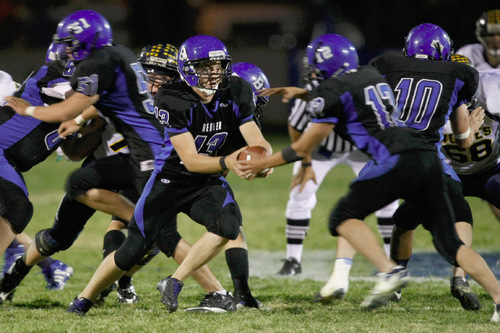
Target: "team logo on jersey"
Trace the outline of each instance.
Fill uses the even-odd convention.
[[[323,111],[325,106],[325,102],[323,98],[321,97],[316,97],[316,98],[312,100],[307,104],[306,109],[306,110],[311,116],[316,117],[320,117],[324,116],[324,115]]]

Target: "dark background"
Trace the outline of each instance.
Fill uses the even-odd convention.
[[[416,25],[423,23],[436,23],[446,30],[454,42],[455,50],[466,43],[476,43],[475,23],[482,12],[495,8],[500,8],[500,0],[476,0],[472,1],[454,0],[420,0],[416,1],[392,0],[342,0],[338,1],[316,0],[261,1],[239,0],[110,0],[106,1],[28,0],[0,0],[0,69],[10,73],[15,80],[20,82],[43,64],[46,50],[60,20],[75,10],[88,9],[98,11],[108,19],[113,29],[114,41],[127,46],[137,53],[148,43],[168,42],[177,46],[192,35],[203,34],[215,36],[225,43],[234,61],[248,61],[258,66],[267,74],[272,86],[299,85],[302,72],[301,63],[305,48],[312,38],[325,33],[339,33],[349,38],[358,48],[361,64],[365,64],[373,57],[383,52],[402,50],[405,35]],[[264,119],[264,126],[271,128],[286,128],[286,118],[290,106],[281,104],[278,98],[272,98]]]

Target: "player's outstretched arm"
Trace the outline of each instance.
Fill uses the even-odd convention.
[[[282,95],[282,103],[288,103],[291,99],[295,98],[299,98],[303,100],[308,101],[308,91],[302,88],[291,86],[286,87],[280,87],[258,90],[259,96],[271,96],[279,94]]]
[[[88,96],[80,93],[75,93],[65,100],[46,107],[40,106],[31,106],[30,103],[23,99],[11,96],[6,97],[5,100],[9,106],[13,108],[18,114],[25,116],[31,116],[44,122],[59,123],[76,117],[84,110],[85,110],[94,104],[99,100],[99,95]]]

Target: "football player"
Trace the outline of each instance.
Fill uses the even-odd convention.
[[[500,9],[492,9],[482,14],[476,22],[476,28],[475,32],[477,39],[480,43],[468,44],[458,49],[457,53],[467,57],[478,71],[489,69],[500,68]]]
[[[453,216],[443,178],[442,163],[436,152],[436,146],[418,130],[403,126],[394,115],[399,116],[392,88],[376,69],[370,66],[359,66],[357,52],[350,41],[339,35],[335,35],[326,43],[317,47],[308,63],[323,82],[312,92],[296,87],[286,87],[272,88],[261,93],[265,95],[281,94],[283,102],[297,96],[309,101],[307,108],[313,113],[313,122],[310,128],[292,145],[267,158],[238,161],[237,169],[243,174],[290,163],[310,157],[311,151],[334,129],[370,156],[372,160],[365,166],[356,180],[351,183],[349,192],[337,204],[330,216],[329,226],[332,235],[345,237],[355,248],[369,259],[381,273],[378,282],[361,305],[364,309],[372,309],[387,303],[395,290],[407,286],[409,279],[408,270],[386,257],[374,233],[362,220],[368,215],[400,197],[429,212],[424,225],[431,231],[438,252],[452,264],[461,266],[489,292],[495,303],[495,313],[491,320],[500,321],[498,313],[500,309],[500,286],[482,258],[459,239],[455,230]]]
[[[163,87],[158,91],[155,100],[155,113],[165,128],[166,135],[165,144],[155,161],[155,169],[137,204],[134,216],[129,225],[128,237],[115,253],[106,257],[87,286],[72,303],[71,311],[83,314],[90,308],[91,300],[145,254],[145,250],[156,239],[157,246],[163,251],[169,246],[170,235],[176,227],[170,220],[180,212],[184,212],[195,221],[205,226],[208,230],[192,247],[184,260],[173,274],[159,282],[157,288],[161,294],[161,299],[170,313],[178,309],[177,299],[185,279],[215,256],[229,240],[236,240],[240,234],[239,210],[225,179],[221,174],[234,167],[238,150],[229,155],[220,156],[219,152],[232,132],[240,130],[248,145],[261,145],[271,151],[270,145],[263,137],[253,118],[254,104],[252,88],[249,83],[236,77],[231,77],[231,59],[224,44],[219,40],[210,36],[201,35],[191,37],[180,46],[177,61],[177,66],[182,80]],[[235,302],[230,295],[226,295],[226,302]],[[156,205],[158,201],[172,203],[168,205]]]
[[[328,172],[336,166],[343,164],[349,165],[356,176],[369,159],[365,154],[358,150],[349,142],[343,139],[333,131],[329,135],[313,153],[311,161],[295,162],[293,172],[291,189],[286,211],[287,222],[286,227],[287,242],[285,263],[277,275],[291,276],[302,273],[301,263],[303,244],[310,224],[311,212],[316,204],[316,193]],[[317,295],[317,300],[324,302],[332,298],[343,298],[348,291],[350,271],[356,251],[343,238],[339,236],[334,268],[330,280]],[[311,116],[306,109],[307,102],[296,98],[288,122],[288,127],[291,141],[295,142],[310,125]],[[376,211],[378,230],[384,242],[384,249],[388,257],[390,250],[390,240],[393,226],[392,221],[392,216],[398,206],[398,200],[380,210]],[[310,53],[329,36],[327,34],[315,38],[308,46],[306,52]],[[306,76],[307,83],[305,88],[310,91],[317,87],[318,83],[313,74]]]
[[[374,66],[384,75],[395,92],[400,113],[398,120],[422,133],[440,150],[442,137],[442,129],[449,117],[455,141],[460,147],[465,148],[471,144],[484,116],[484,110],[479,108],[473,112],[478,117],[478,121],[469,124],[467,104],[472,100],[478,85],[478,74],[476,70],[464,64],[449,61],[452,54],[452,41],[444,30],[435,24],[425,23],[415,27],[407,34],[403,55],[382,55],[371,60],[370,64]],[[393,235],[391,257],[405,268],[411,252],[411,235],[416,227],[421,223],[427,228],[425,220],[427,218],[421,208],[415,206],[405,201],[394,216],[396,226]],[[443,154],[439,153],[445,174],[445,181],[454,211],[456,231],[467,247],[472,243],[472,215],[469,204],[464,198],[460,180],[454,171],[446,162]],[[479,300],[465,280],[465,271],[456,267],[450,283],[452,295],[460,300],[463,307],[468,310],[479,310],[480,306]]]
[[[1,173],[0,182],[3,189],[0,192],[8,195],[0,196],[2,202],[1,219],[2,231],[0,241],[0,253],[5,252],[5,260],[2,275],[6,274],[9,269],[23,254],[25,250],[25,245],[29,245],[31,238],[22,232],[32,217],[32,206],[28,197],[28,192],[21,174],[44,160],[59,147],[62,142],[57,134],[57,124],[46,123],[33,118],[26,118],[16,114],[10,106],[6,105],[1,107],[0,114],[0,125],[1,129],[0,144],[0,155],[7,163],[2,163],[4,169]],[[33,105],[53,104],[65,98],[65,92],[70,89],[68,81],[74,69],[74,64],[67,57],[53,58],[54,52],[61,52],[60,47],[53,43],[47,49],[46,62],[34,75],[27,78],[22,86],[15,85],[10,76],[6,77],[10,83],[3,86],[8,88],[2,92],[2,96],[10,96],[13,92],[16,97],[27,99]],[[73,268],[60,261],[48,257],[38,263],[47,282],[47,289],[58,290],[63,289],[65,284],[72,274]],[[0,295],[0,304],[6,299],[7,295]],[[12,299],[12,293],[8,299]]]
[[[20,114],[55,123],[70,120],[81,126],[92,117],[97,117],[96,107],[126,139],[130,154],[119,154],[96,160],[87,167],[78,169],[69,176],[66,185],[67,193],[65,197],[76,210],[71,211],[59,210],[52,228],[39,231],[35,237],[34,245],[29,248],[23,259],[16,262],[12,271],[5,275],[0,286],[0,295],[4,297],[13,291],[34,264],[58,251],[65,250],[71,246],[92,214],[98,209],[126,220],[131,218],[135,206],[114,190],[134,188],[140,193],[153,169],[154,156],[158,153],[163,142],[163,130],[154,115],[152,99],[147,87],[148,77],[134,54],[124,46],[112,44],[112,31],[107,19],[95,11],[81,10],[68,15],[58,25],[54,42],[65,45],[65,51],[76,64],[70,83],[74,92],[66,100],[46,107],[36,107],[19,98],[7,97],[8,104]],[[74,307],[89,305],[75,301]]]

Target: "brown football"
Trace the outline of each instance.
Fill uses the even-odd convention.
[[[237,159],[240,160],[250,160],[253,158],[262,158],[267,156],[267,151],[265,147],[259,146],[250,146],[238,154]],[[266,168],[258,173],[258,175],[262,175],[269,171],[269,168]]]
[[[261,146],[250,146],[246,148],[246,149],[239,153],[237,159],[240,160],[250,160],[253,158],[261,158],[266,156],[267,152],[266,148]]]

